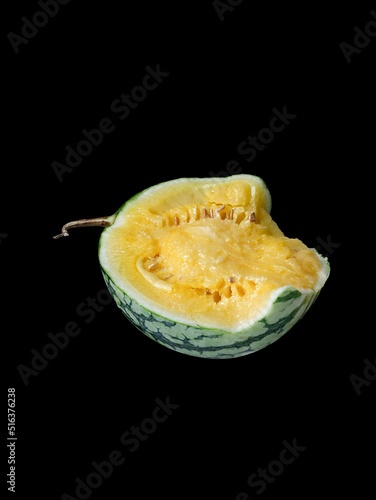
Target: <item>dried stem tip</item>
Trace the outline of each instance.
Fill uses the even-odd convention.
[[[111,225],[114,221],[115,217],[113,216],[108,216],[106,217],[102,217],[90,219],[83,219],[75,221],[70,222],[66,224],[62,227],[61,233],[53,237],[53,239],[57,239],[69,236],[68,230],[76,228],[89,227],[99,226],[102,227],[107,227]]]

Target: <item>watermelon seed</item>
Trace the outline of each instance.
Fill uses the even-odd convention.
[[[255,222],[256,219],[255,212],[251,212],[249,219],[251,222]]]
[[[157,262],[152,262],[147,268],[148,271],[152,271],[158,268],[159,267],[159,263]]]
[[[207,210],[204,206],[201,211],[201,216],[202,218],[206,218],[208,214]]]

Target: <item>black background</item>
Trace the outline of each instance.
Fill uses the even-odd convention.
[[[76,477],[84,481],[93,470],[92,463],[105,461],[113,450],[119,450],[126,460],[89,498],[236,499],[241,492],[255,498],[341,497],[346,492],[358,499],[370,498],[375,467],[375,381],[363,386],[358,396],[349,376],[363,376],[364,359],[375,362],[374,323],[372,319],[373,233],[372,209],[375,129],[375,38],[347,63],[339,43],[353,43],[355,25],[363,28],[371,18],[372,4],[327,7],[259,4],[245,0],[221,19],[211,2],[135,2],[120,8],[120,2],[70,2],[15,54],[7,36],[10,31],[21,35],[22,17],[32,18],[39,9],[37,2],[4,2],[2,75],[2,139],[0,254],[1,259],[3,364],[5,368],[3,402],[7,387],[16,387],[16,498],[60,498],[65,493],[76,497]],[[100,228],[77,230],[61,241],[51,239],[68,220],[113,214],[130,196],[156,183],[179,177],[201,177],[224,170],[229,160],[237,160],[243,172],[261,176],[269,187],[273,201],[272,216],[287,236],[300,238],[311,248],[329,240],[337,245],[320,251],[328,255],[332,273],[313,308],[287,335],[262,351],[239,359],[208,360],[182,355],[157,344],[132,327],[112,301],[88,323],[76,313],[79,305],[105,288],[96,255]],[[66,145],[74,147],[82,138],[81,129],[95,129],[102,118],[111,118],[117,128],[60,183],[51,166],[52,161],[64,162]],[[25,386],[19,372],[19,365],[31,366],[32,348],[40,352],[49,341],[47,334],[60,332],[73,320],[82,331]],[[111,110],[112,101],[141,83],[148,65],[170,74],[123,122]],[[251,163],[238,153],[238,144],[268,125],[275,109],[284,109],[297,116]],[[158,397],[179,406],[133,454],[119,441],[122,434],[151,416]],[[261,495],[246,483],[249,476],[278,458],[284,441],[295,441],[305,449]],[[6,450],[5,403],[3,445]]]

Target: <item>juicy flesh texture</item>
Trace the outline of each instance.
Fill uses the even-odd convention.
[[[106,231],[106,259],[112,271],[151,303],[157,304],[160,311],[167,311],[189,321],[209,327],[214,325],[230,329],[235,325],[248,323],[263,313],[273,291],[288,284],[300,290],[314,290],[323,265],[314,251],[298,240],[286,238],[268,213],[265,198],[258,192],[252,193],[248,184],[244,180],[216,186],[175,186],[161,193],[141,196],[123,210],[119,221]]]

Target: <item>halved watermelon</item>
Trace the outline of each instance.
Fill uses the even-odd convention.
[[[271,196],[263,180],[255,176],[242,174],[224,178],[182,178],[169,181],[148,188],[127,201],[113,216],[94,220],[96,225],[108,226],[102,232],[99,244],[99,260],[105,281],[117,304],[129,321],[145,334],[166,347],[188,355],[209,358],[229,358],[241,356],[260,350],[280,338],[300,319],[316,299],[330,273],[328,260],[298,239],[286,237],[271,218]],[[90,220],[71,223],[63,227],[63,236],[70,228],[90,224]]]

